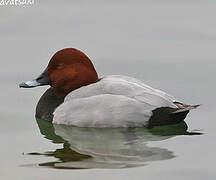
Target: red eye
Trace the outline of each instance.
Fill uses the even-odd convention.
[[[56,68],[57,69],[62,69],[63,68],[63,64],[58,64]]]

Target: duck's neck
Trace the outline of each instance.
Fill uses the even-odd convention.
[[[36,108],[36,112],[35,117],[38,119],[44,120],[52,122],[53,118],[53,113],[56,108],[64,101],[64,97],[56,97],[53,92],[53,90],[54,89],[50,88],[46,90],[46,91],[41,97],[38,103]]]

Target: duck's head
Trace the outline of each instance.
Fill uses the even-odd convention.
[[[46,85],[50,85],[52,87],[54,94],[58,97],[64,97],[70,92],[76,89],[89,84],[94,83],[98,81],[98,76],[92,63],[88,57],[82,52],[76,49],[72,48],[67,48],[61,50],[54,54],[54,55],[51,59],[47,67],[42,74],[35,79],[34,80],[21,83],[19,86],[23,88],[29,88]]]

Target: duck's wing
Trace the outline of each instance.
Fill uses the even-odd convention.
[[[172,102],[176,101],[174,97],[162,91],[153,88],[134,78],[129,77],[125,76],[115,75],[111,75],[113,76],[107,76],[103,78],[98,82],[78,89],[72,92],[68,95],[66,96],[65,101],[65,102],[79,98],[83,98],[105,94],[120,95],[135,99],[142,102],[142,103],[146,103],[153,107],[152,108],[165,106],[172,107],[176,108],[177,106]]]
[[[171,114],[175,114],[187,111],[194,109],[195,109],[200,106],[200,104],[194,105],[189,105],[185,104],[175,101],[174,104],[178,107],[172,111]]]

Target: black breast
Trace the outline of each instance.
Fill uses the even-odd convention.
[[[44,120],[51,122],[52,122],[53,118],[53,113],[56,108],[64,101],[64,97],[62,98],[56,97],[53,93],[52,87],[46,90],[46,91],[41,97],[38,103],[36,108],[36,112],[35,116],[37,119]]]

